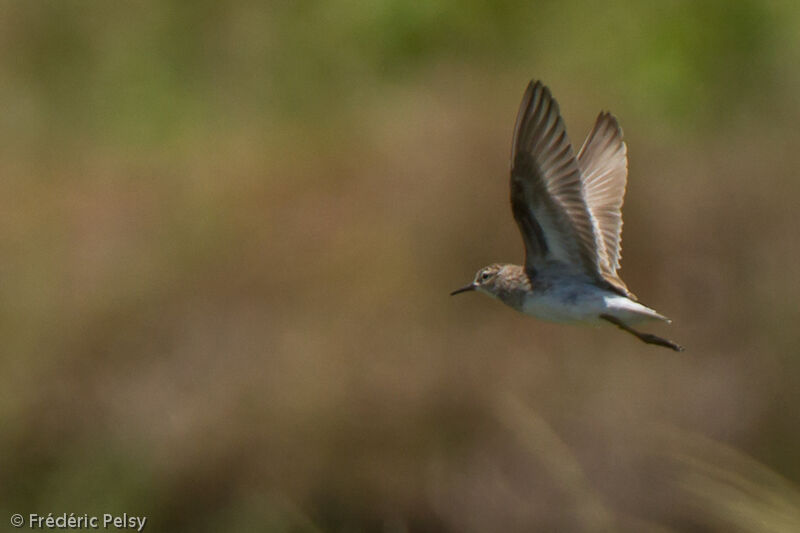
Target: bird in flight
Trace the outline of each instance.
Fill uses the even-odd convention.
[[[567,136],[558,106],[547,87],[538,81],[529,83],[518,112],[512,143],[510,181],[512,212],[522,235],[525,249],[525,265],[493,264],[479,270],[472,283],[451,293],[453,295],[469,291],[482,292],[525,314],[554,322],[596,325],[610,323],[648,343],[680,351],[684,348],[672,341],[633,329],[634,325],[655,320],[670,322],[666,317],[637,301],[619,275],[622,219],[621,213],[627,178],[627,151],[618,122],[609,112],[600,113],[591,132],[576,156]]]

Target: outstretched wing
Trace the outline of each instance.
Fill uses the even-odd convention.
[[[627,148],[622,139],[622,131],[616,119],[609,113],[601,111],[593,128],[578,154],[578,160],[583,182],[583,193],[586,204],[596,225],[597,240],[602,247],[599,259],[600,272],[606,280],[629,294],[625,285],[617,273],[619,269],[621,256],[621,235],[622,223],[621,208],[623,203],[627,179]]]
[[[555,259],[572,265],[595,277],[599,277],[598,251],[602,245],[596,239],[594,225],[583,195],[580,169],[567,135],[557,104],[546,87],[537,81],[528,85],[517,116],[511,156],[511,201],[513,214],[522,234],[526,250],[526,269],[535,270],[537,265],[547,259]]]

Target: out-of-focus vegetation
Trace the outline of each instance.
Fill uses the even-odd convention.
[[[147,531],[800,531],[800,305],[800,240],[796,236],[800,157],[800,7],[790,1],[624,2],[371,1],[97,3],[49,1],[3,3],[0,11],[0,336],[4,340],[0,386],[0,521],[15,513],[129,513],[149,516]],[[536,322],[482,297],[446,295],[491,261],[521,261],[521,244],[507,204],[507,160],[514,117],[524,86],[531,77],[544,79],[559,100],[574,144],[580,144],[600,109],[611,109],[625,128],[631,164],[625,215],[623,275],[642,300],[675,319],[672,327],[657,330],[689,347],[682,355],[644,345],[614,329],[579,329]]]

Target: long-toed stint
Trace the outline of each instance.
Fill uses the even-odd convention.
[[[627,151],[618,122],[609,112],[600,113],[591,132],[576,157],[565,130],[558,105],[544,85],[538,81],[528,85],[517,116],[511,151],[511,207],[525,245],[525,266],[509,264],[493,264],[478,271],[472,283],[451,293],[453,295],[468,291],[482,292],[525,314],[554,322],[595,325],[610,323],[648,343],[683,351],[683,347],[669,340],[633,329],[632,325],[653,320],[671,321],[654,310],[639,303],[619,276],[622,220],[621,213],[627,178]]]

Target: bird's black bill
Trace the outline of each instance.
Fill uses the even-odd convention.
[[[461,293],[475,290],[475,286],[472,284],[469,285],[461,288],[454,291],[450,293],[451,296],[454,295]]]

